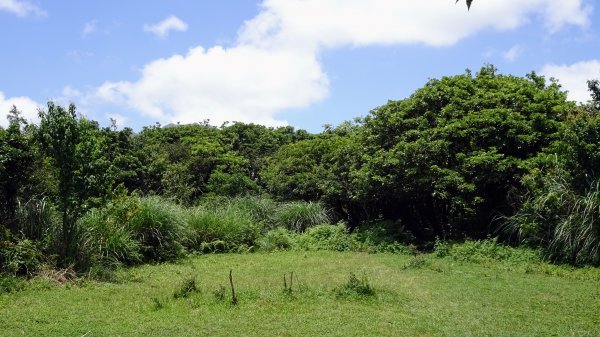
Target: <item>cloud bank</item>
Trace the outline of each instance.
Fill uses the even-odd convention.
[[[587,27],[591,9],[581,0],[493,0],[479,1],[468,13],[463,5],[450,0],[414,1],[380,0],[264,0],[259,15],[241,25],[235,45],[230,47],[216,46],[207,49],[201,46],[192,48],[185,54],[153,61],[145,65],[136,81],[106,82],[89,94],[88,100],[97,100],[132,110],[163,123],[178,122],[187,123],[209,119],[214,124],[230,121],[254,122],[269,125],[281,125],[286,123],[277,118],[277,114],[288,109],[308,106],[327,97],[329,90],[329,80],[319,61],[319,55],[324,50],[348,46],[355,47],[378,45],[420,44],[437,47],[450,46],[465,38],[484,30],[512,30],[538,20],[550,35],[566,26]],[[171,29],[185,29],[185,25],[179,24],[174,16],[146,30],[165,37]],[[509,59],[518,57],[518,51],[506,54]]]

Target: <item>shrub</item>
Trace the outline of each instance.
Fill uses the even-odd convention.
[[[519,263],[530,262],[539,262],[539,254],[534,250],[526,248],[516,248],[504,245],[497,242],[497,238],[493,238],[489,239],[472,241],[468,240],[463,243],[452,245],[449,251],[451,256],[458,261],[471,262],[483,262],[492,260],[499,261],[503,261]]]
[[[3,273],[14,276],[31,276],[41,267],[43,259],[42,251],[34,241],[27,239],[20,240],[10,237],[1,238],[2,234],[0,234],[0,273]]]
[[[327,211],[321,203],[315,202],[293,201],[284,204],[277,209],[273,217],[273,221],[279,226],[298,232],[303,232],[309,228],[328,223],[331,221]]]
[[[356,236],[349,234],[348,230],[343,222],[340,222],[335,225],[320,225],[310,228],[304,233],[297,236],[297,243],[300,248],[308,250],[327,250],[342,251],[353,250],[360,246],[356,239]]]
[[[266,251],[281,250],[285,250],[292,249],[295,245],[295,241],[294,234],[290,232],[284,228],[278,228],[270,231],[265,234],[259,241],[259,245],[261,249]]]
[[[4,293],[8,293],[15,292],[22,290],[26,287],[27,283],[23,278],[19,277],[4,275],[6,276],[0,276],[0,294]]]

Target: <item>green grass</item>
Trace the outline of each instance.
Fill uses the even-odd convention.
[[[560,276],[545,274],[543,269],[492,261],[481,264],[457,261],[450,257],[418,256],[424,263],[409,263],[416,257],[405,255],[318,251],[314,252],[296,252],[206,255],[186,259],[176,264],[147,265],[119,271],[113,283],[86,281],[66,286],[34,284],[21,291],[0,295],[0,336],[317,336],[597,336],[600,319],[600,270],[592,268],[582,271],[563,268]],[[348,285],[350,272],[367,281],[373,296],[336,296],[336,290]],[[238,303],[235,307],[230,304],[229,272],[232,268]],[[290,293],[283,292],[283,276],[294,271],[293,289]],[[194,290],[175,298],[174,293],[183,290],[193,278]]]

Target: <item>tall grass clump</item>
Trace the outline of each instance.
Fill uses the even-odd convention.
[[[147,197],[139,199],[139,208],[133,214],[127,224],[126,229],[132,232],[134,236],[141,245],[141,253],[144,261],[152,261],[157,262],[175,260],[183,255],[184,249],[181,243],[184,239],[186,235],[185,220],[185,212],[179,205],[159,197]]]
[[[268,197],[258,196],[244,196],[230,199],[227,203],[228,207],[245,213],[256,223],[260,223],[265,228],[273,228],[274,226],[273,216],[278,207],[278,203]]]
[[[309,228],[324,224],[330,223],[331,219],[326,209],[321,203],[317,202],[293,201],[282,204],[273,215],[273,222],[278,226],[280,226],[296,232],[303,232]]]
[[[587,191],[582,194],[576,193],[562,173],[558,172],[545,176],[542,180],[541,187],[526,199],[519,211],[513,216],[506,218],[505,227],[508,232],[517,234],[520,240],[526,243],[542,247],[546,257],[555,262],[564,262],[576,265],[590,264],[595,265],[600,265],[600,180],[592,183]]]
[[[87,270],[95,266],[111,268],[120,265],[131,265],[146,262],[157,262],[175,260],[183,255],[184,249],[181,242],[185,237],[184,213],[182,208],[165,199],[154,197],[143,198],[136,196],[120,196],[107,203],[104,207],[90,210],[80,218],[77,224],[78,234],[78,245],[77,268],[81,270]]]
[[[220,252],[237,250],[242,247],[250,247],[254,246],[261,232],[261,224],[254,221],[250,213],[226,203],[220,206],[212,204],[201,205],[195,208],[188,210],[186,218],[188,230],[188,237],[186,241],[186,245],[191,250],[196,250],[204,252]]]
[[[116,205],[110,203],[107,207],[100,209],[93,209],[87,212],[78,222],[79,235],[78,256],[78,269],[88,269],[94,266],[98,266],[108,268],[113,268],[122,264],[130,265],[142,262],[141,244],[134,236],[133,232],[127,228],[127,218],[119,217],[119,211],[123,211],[128,206],[133,206],[131,200],[129,203]]]
[[[19,229],[20,233],[24,238],[50,244],[56,234],[60,217],[55,207],[45,198],[38,199],[34,198],[25,202],[19,201],[17,205],[17,217],[19,224]]]

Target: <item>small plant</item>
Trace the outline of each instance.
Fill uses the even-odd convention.
[[[26,283],[27,284],[25,280],[19,277],[9,276],[0,276],[0,294],[7,293],[16,292],[22,290],[26,287]]]
[[[404,265],[404,269],[419,269],[425,267],[429,264],[429,262],[424,255],[420,254],[419,254],[417,255],[416,255],[411,259]]]
[[[451,246],[447,242],[440,240],[437,236],[434,245],[434,252],[436,257],[445,257],[450,255],[450,250]]]
[[[372,297],[376,295],[375,289],[371,286],[366,275],[364,275],[359,279],[355,274],[351,272],[346,283],[334,289],[334,292],[337,298],[346,297]]]
[[[166,303],[166,300],[161,299],[157,297],[151,297],[152,307],[155,310],[159,310],[165,307]]]
[[[178,287],[173,294],[173,298],[177,299],[182,298],[186,298],[190,296],[191,294],[196,292],[199,290],[197,286],[196,277],[195,275],[182,280],[184,281],[178,286]]]
[[[226,290],[225,286],[221,285],[220,284],[219,288],[213,291],[213,295],[216,301],[220,303],[221,302],[225,301]]]

